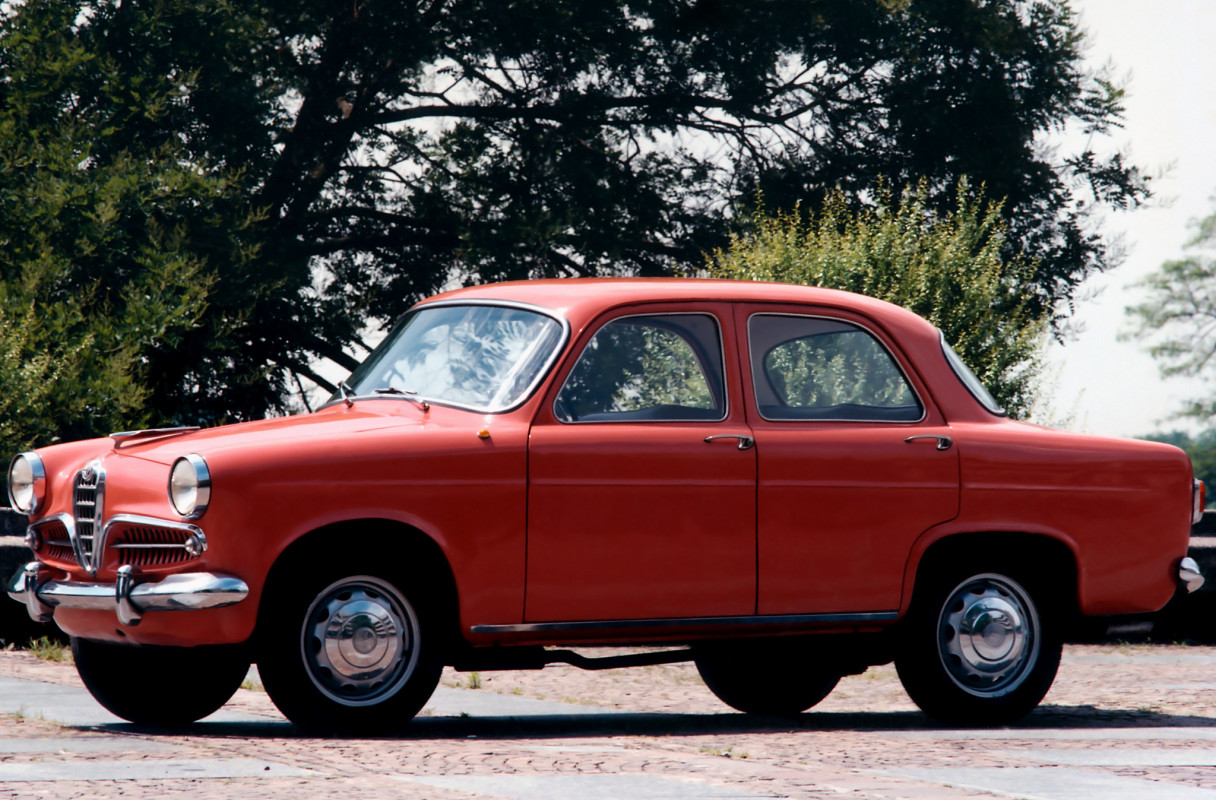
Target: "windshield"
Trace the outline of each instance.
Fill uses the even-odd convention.
[[[356,396],[396,395],[485,412],[505,411],[519,404],[531,393],[557,354],[566,329],[558,320],[541,313],[523,308],[481,304],[425,306],[408,314],[347,381]],[[342,400],[340,391],[330,401]]]
[[[980,380],[951,347],[946,343],[944,335],[941,340],[943,350],[948,362],[959,379],[973,396],[991,413],[1002,416],[1006,415],[1006,411],[984,386]]]

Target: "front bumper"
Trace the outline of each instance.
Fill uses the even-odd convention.
[[[114,611],[120,623],[129,626],[138,625],[144,613],[152,611],[180,611],[221,608],[239,603],[247,597],[249,590],[246,582],[234,576],[201,572],[173,574],[157,582],[138,583],[139,573],[135,568],[125,566],[119,569],[116,583],[96,583],[49,580],[49,569],[35,561],[27,564],[13,576],[8,587],[9,596],[25,605],[32,619],[41,622],[50,621],[56,607]]]

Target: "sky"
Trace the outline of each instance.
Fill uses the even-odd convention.
[[[1145,293],[1134,285],[1166,262],[1184,256],[1184,244],[1191,236],[1190,222],[1216,211],[1216,33],[1216,1],[1203,0],[1071,0],[1089,37],[1088,59],[1095,67],[1112,61],[1116,76],[1127,77],[1126,125],[1111,141],[1151,174],[1166,173],[1152,183],[1156,197],[1152,207],[1106,216],[1102,233],[1122,236],[1127,259],[1118,267],[1085,283],[1076,319],[1083,328],[1073,341],[1049,349],[1049,423],[1094,434],[1128,436],[1175,429],[1195,430],[1194,424],[1169,419],[1190,398],[1216,389],[1187,378],[1164,379],[1141,341],[1120,341],[1120,334],[1133,333],[1125,308],[1139,302]]]

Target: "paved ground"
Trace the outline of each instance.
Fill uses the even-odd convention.
[[[547,800],[661,800],[785,798],[970,798],[974,797],[1216,799],[1216,647],[1069,646],[1057,684],[1042,708],[1014,729],[996,731],[955,731],[935,727],[912,707],[889,667],[847,679],[823,705],[792,723],[758,721],[729,711],[711,696],[688,665],[590,673],[559,666],[536,672],[446,674],[435,701],[400,737],[369,740],[321,740],[297,736],[260,691],[243,689],[226,708],[185,735],[152,735],[117,721],[90,700],[70,665],[42,662],[23,652],[0,652],[0,798],[318,798],[322,797]],[[773,681],[797,682],[800,676],[794,671],[773,674]]]

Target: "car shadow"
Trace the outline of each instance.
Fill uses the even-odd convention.
[[[496,740],[585,738],[623,736],[681,737],[714,734],[785,734],[801,732],[856,732],[865,733],[920,732],[928,736],[968,730],[998,730],[1015,739],[1019,731],[1118,729],[1216,728],[1216,718],[1179,714],[1101,709],[1090,706],[1044,706],[1014,724],[995,729],[984,728],[964,729],[939,724],[921,712],[809,712],[796,717],[773,717],[732,713],[710,714],[648,713],[581,713],[517,716],[419,716],[393,733],[344,738],[392,740],[444,740],[473,739]],[[143,735],[262,739],[289,738],[318,738],[283,720],[202,722],[169,731],[121,723],[86,726],[95,731],[139,733]]]

